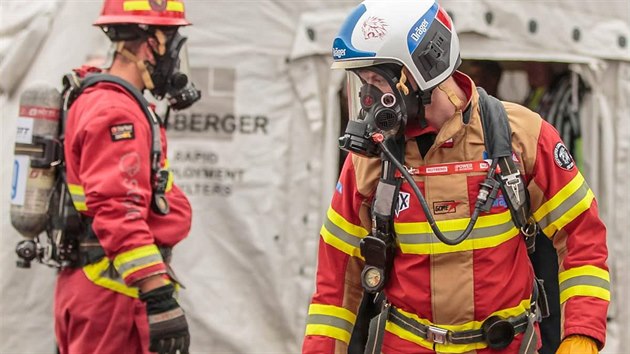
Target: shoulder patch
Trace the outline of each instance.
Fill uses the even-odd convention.
[[[134,129],[133,123],[126,123],[110,126],[110,133],[112,141],[115,142],[123,140],[131,140],[135,138]]]
[[[558,142],[554,148],[554,160],[557,166],[565,170],[569,171],[573,169],[575,165],[575,162],[566,147],[562,142]]]

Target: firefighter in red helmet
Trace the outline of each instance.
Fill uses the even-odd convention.
[[[58,276],[55,293],[55,331],[60,353],[189,353],[190,336],[185,314],[174,296],[178,286],[169,264],[173,247],[189,233],[191,222],[191,208],[186,196],[173,182],[166,158],[166,137],[163,124],[141,93],[147,89],[158,99],[167,99],[170,109],[185,109],[199,99],[200,95],[185,72],[185,38],[178,33],[179,27],[191,24],[185,19],[184,2],[172,0],[105,0],[100,17],[95,22],[112,41],[114,52],[109,68],[102,70],[84,66],[66,76],[66,116],[64,150],[66,183],[74,207],[79,214],[82,226],[78,235],[78,253],[72,266],[63,267]]]

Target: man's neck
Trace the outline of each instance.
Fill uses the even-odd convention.
[[[140,75],[139,70],[136,65],[136,64],[129,61],[120,59],[115,59],[111,67],[108,72],[112,75],[117,76],[131,84],[139,90],[142,91],[145,87],[144,83]]]

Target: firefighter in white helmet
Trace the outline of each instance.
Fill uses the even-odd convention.
[[[514,103],[501,102],[476,89],[471,79],[456,69],[460,63],[459,41],[449,15],[433,0],[397,1],[364,1],[349,14],[333,44],[333,67],[347,70],[350,120],[340,146],[351,152],[344,165],[320,235],[316,289],[310,305],[302,353],[343,353],[350,347],[350,353],[535,353],[539,320],[544,308],[527,252],[537,227],[552,240],[559,254],[560,299],[562,303],[563,340],[557,353],[594,353],[605,344],[606,316],[610,296],[605,227],[599,217],[594,196],[554,128],[531,111]],[[378,303],[374,316],[360,312],[362,296]],[[497,155],[489,146],[507,146],[508,154]]]

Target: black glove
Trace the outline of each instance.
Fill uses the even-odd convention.
[[[141,293],[139,297],[141,301],[145,302],[149,322],[150,340],[150,345],[149,350],[161,354],[180,354],[189,354],[190,335],[184,312],[177,302],[173,295],[175,288],[172,284],[168,284],[145,293]]]

